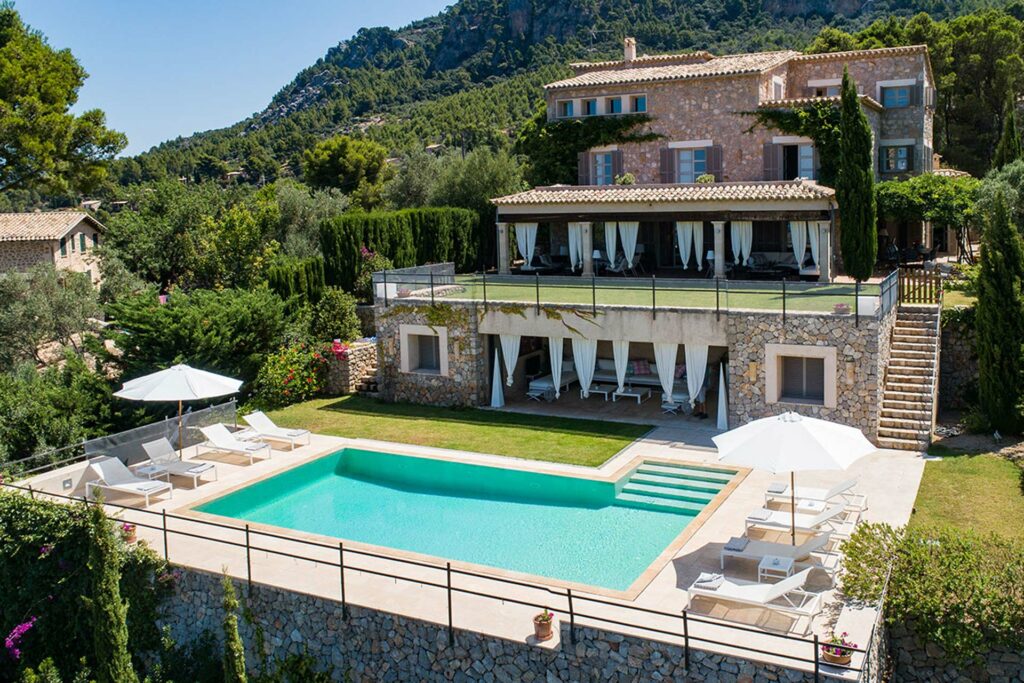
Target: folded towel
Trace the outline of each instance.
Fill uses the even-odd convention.
[[[704,589],[716,589],[724,582],[724,575],[719,573],[712,573],[702,572],[694,583],[694,586]]]
[[[305,430],[294,429],[296,430],[286,430],[286,434],[291,437],[298,437],[303,435],[308,432]]]
[[[201,463],[189,467],[186,471],[190,473],[201,473],[213,468],[215,466],[210,463]]]
[[[261,443],[249,443],[244,445],[245,450],[250,451],[254,451],[259,450],[265,447],[265,444]]]
[[[149,482],[145,483],[140,483],[136,485],[137,489],[141,491],[150,491],[160,489],[165,487],[167,483],[161,482]]]
[[[784,482],[773,482],[767,489],[768,493],[773,494],[780,494],[785,493],[788,489],[788,485]]]
[[[765,508],[761,508],[751,512],[747,517],[747,519],[758,520],[763,521],[768,519],[771,517],[772,511]]]
[[[724,549],[726,550],[739,552],[743,551],[749,542],[748,537],[733,537],[725,544]]]

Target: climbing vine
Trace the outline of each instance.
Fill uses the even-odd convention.
[[[450,304],[420,305],[408,305],[403,304],[387,307],[381,315],[382,318],[388,318],[395,315],[410,313],[424,316],[427,325],[432,328],[440,327],[467,326],[469,322],[469,312],[467,308],[454,306]]]
[[[810,138],[818,151],[819,165],[818,179],[823,185],[834,187],[838,172],[839,148],[841,138],[840,117],[840,110],[836,102],[824,101],[793,108],[764,109],[742,113],[754,118],[755,122],[746,132],[751,132],[759,126],[780,131],[784,133]]]

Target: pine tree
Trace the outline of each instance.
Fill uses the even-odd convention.
[[[872,161],[873,140],[870,126],[861,108],[855,84],[845,68],[842,87],[840,127],[841,131],[840,154],[836,193],[840,216],[841,251],[846,273],[860,282],[871,276],[877,255],[877,222]]]
[[[1020,131],[1017,125],[1016,104],[1014,96],[1011,92],[1008,96],[1004,112],[1003,130],[995,151],[992,168],[999,169],[1006,165],[1024,157],[1022,146]]]
[[[240,606],[230,577],[225,573],[222,578],[222,585],[224,593],[222,605],[224,610],[223,628],[224,634],[223,666],[225,683],[246,683],[247,678],[243,643],[239,634],[237,610]]]
[[[978,301],[976,309],[977,348],[979,368],[979,406],[990,427],[1005,433],[1017,433],[1021,426],[1020,408],[1022,396],[1021,382],[1024,377],[1024,356],[1021,351],[1024,340],[1024,243],[1017,228],[1011,225],[1005,197],[1000,193],[996,198],[982,237],[981,254],[981,268],[978,280]]]
[[[94,648],[96,683],[136,683],[138,679],[134,670],[128,648],[127,603],[121,599],[120,590],[121,559],[118,552],[116,539],[101,504],[94,504],[89,508],[90,526],[90,544],[87,565],[91,579],[91,597],[84,600],[91,613]]]

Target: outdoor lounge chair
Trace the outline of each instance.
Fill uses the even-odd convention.
[[[217,479],[216,467],[213,463],[203,462],[188,462],[180,459],[170,442],[165,437],[160,439],[142,444],[143,449],[147,455],[152,466],[161,469],[170,475],[186,477],[191,477],[193,482],[193,488],[197,486],[204,473],[212,472]]]
[[[265,439],[285,442],[289,443],[291,449],[295,448],[297,440],[304,438],[306,445],[310,443],[311,434],[309,430],[301,429],[287,429],[278,427],[272,420],[261,411],[257,411],[241,417],[251,428],[251,432],[247,431],[237,435],[241,438],[246,439],[252,434]]]
[[[852,489],[857,483],[857,479],[850,479],[837,484],[829,489],[797,486],[795,490],[795,497],[798,503],[803,502],[832,503],[837,501],[833,499],[840,499],[849,507],[861,511],[867,509],[866,494],[853,494]],[[770,485],[765,495],[766,504],[773,501],[784,502],[790,502],[792,498],[788,482],[776,482]]]
[[[264,442],[252,441],[242,441],[228,431],[224,424],[216,424],[200,428],[200,430],[209,441],[200,444],[212,450],[238,454],[248,457],[251,465],[256,454],[265,451],[268,458],[272,455],[271,447]]]
[[[838,561],[840,556],[838,552],[826,550],[832,539],[830,531],[809,537],[801,544],[795,546],[789,543],[755,540],[744,537],[733,537],[723,548],[720,555],[721,566],[724,570],[726,557],[759,561],[766,556],[780,557],[794,560],[795,563],[804,563],[823,570],[832,578],[838,569]],[[822,556],[820,560],[812,555]]]
[[[774,510],[763,508],[754,511],[748,515],[745,521],[747,530],[753,527],[768,528],[778,530],[789,530],[795,527],[795,531],[810,532],[816,532],[827,526],[838,536],[840,531],[834,526],[837,522],[841,524],[849,520],[839,519],[846,511],[844,505],[836,503],[828,506],[822,512],[815,514],[796,513],[795,518],[789,510]]]
[[[695,581],[688,590],[688,600],[691,604],[694,597],[702,597],[760,607],[770,610],[807,617],[807,628],[809,632],[811,619],[821,611],[821,600],[819,594],[807,592],[803,588],[812,569],[809,568],[774,584],[753,582],[729,577],[721,577],[703,586]]]
[[[146,508],[150,503],[150,496],[165,492],[173,496],[171,483],[163,481],[156,481],[136,476],[118,459],[106,456],[99,456],[89,460],[89,467],[97,476],[100,482],[86,482],[86,497],[91,499],[94,489],[102,489],[137,495],[144,497]]]

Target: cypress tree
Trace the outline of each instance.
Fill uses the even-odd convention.
[[[995,151],[993,162],[993,169],[999,169],[1006,165],[1024,157],[1024,151],[1022,147],[1020,132],[1017,125],[1016,104],[1012,91],[1008,96],[1004,112],[1003,130]]]
[[[1005,433],[1016,433],[1020,430],[1021,382],[1024,377],[1024,357],[1021,352],[1024,338],[1024,243],[1018,230],[1011,223],[1005,197],[998,193],[982,237],[981,252],[981,267],[978,279],[978,300],[976,308],[977,351],[979,367],[979,408],[991,427]]]
[[[100,503],[89,507],[90,531],[90,544],[87,565],[91,579],[91,598],[85,598],[85,602],[91,613],[94,648],[94,671],[96,683],[136,683],[137,679],[128,649],[127,602],[121,599],[120,590],[121,559],[118,552],[116,538]]]
[[[224,637],[223,666],[225,683],[246,683],[247,678],[243,643],[239,634],[237,612],[239,605],[232,581],[226,573],[222,576],[223,600],[222,604],[224,611],[223,627]]]
[[[873,141],[870,126],[861,108],[854,81],[845,68],[842,83],[840,130],[841,134],[839,168],[836,193],[840,216],[841,251],[846,272],[860,282],[871,276],[877,255],[877,222],[872,161]]]

